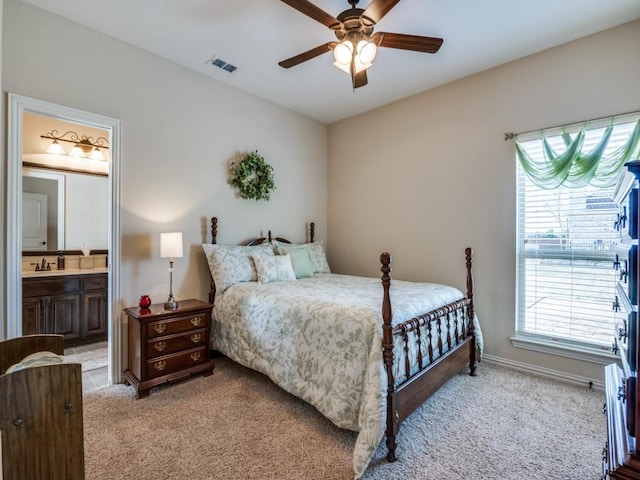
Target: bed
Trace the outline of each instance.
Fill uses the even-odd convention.
[[[391,254],[381,253],[381,279],[334,274],[330,272],[321,242],[316,241],[314,223],[309,224],[309,242],[297,246],[283,238],[268,236],[251,240],[240,246],[217,245],[218,219],[214,216],[211,220],[211,244],[202,244],[211,272],[210,302],[214,304],[212,315],[211,347],[237,362],[269,376],[277,385],[311,404],[337,426],[358,432],[353,459],[354,474],[357,479],[364,473],[382,437],[386,437],[387,461],[396,461],[397,437],[401,422],[454,375],[468,366],[470,375],[476,376],[477,348],[483,342],[473,303],[472,248],[465,249],[467,294],[451,286],[391,280]]]

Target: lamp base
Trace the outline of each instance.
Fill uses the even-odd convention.
[[[164,309],[167,310],[174,310],[178,308],[178,304],[176,300],[174,299],[173,295],[170,295],[168,299],[164,304]]]

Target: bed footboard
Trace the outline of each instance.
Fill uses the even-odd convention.
[[[388,450],[387,459],[390,463],[396,460],[396,437],[401,422],[468,363],[472,377],[476,375],[476,352],[474,330],[474,319],[475,315],[473,299],[472,249],[465,249],[467,274],[467,296],[461,299],[397,325],[392,325],[392,309],[389,292],[391,281],[391,257],[389,253],[383,253],[380,258],[382,275],[383,295],[382,313],[383,319],[383,336],[382,340],[383,358],[387,375],[387,414],[386,443]],[[399,336],[404,352],[404,376],[399,383],[394,375],[394,364],[395,358],[394,343]],[[410,342],[417,342],[417,347],[412,357],[410,352]],[[423,344],[427,345],[427,351],[423,355]]]

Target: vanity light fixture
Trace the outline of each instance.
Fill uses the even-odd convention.
[[[73,131],[68,131],[61,135],[57,130],[52,130],[40,138],[52,139],[52,143],[46,153],[56,154],[60,155],[66,153],[58,141],[73,143],[74,145],[68,155],[76,157],[87,157],[96,160],[106,160],[99,148],[109,149],[109,141],[104,137],[100,137],[94,138],[90,136],[79,135]]]
[[[57,140],[53,140],[47,151],[47,153],[53,154],[60,155],[65,153],[64,150]]]
[[[174,258],[183,258],[183,247],[182,232],[172,232],[170,233],[161,233],[160,242],[161,258],[169,258],[170,286],[170,290],[168,299],[164,304],[164,310],[174,310],[179,306],[173,296],[172,289],[172,276],[174,268],[173,267]]]

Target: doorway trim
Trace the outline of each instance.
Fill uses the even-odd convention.
[[[7,309],[6,338],[22,336],[22,254],[21,250],[22,172],[23,116],[25,112],[49,116],[66,121],[83,124],[109,131],[111,159],[109,167],[109,208],[110,214],[108,246],[108,349],[109,360],[108,379],[109,384],[122,382],[121,354],[120,289],[120,175],[121,153],[121,124],[120,120],[8,92],[7,143],[6,252],[6,299]]]

